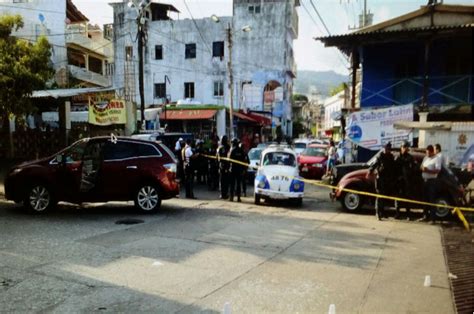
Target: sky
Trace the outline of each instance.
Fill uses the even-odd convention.
[[[348,74],[348,63],[336,48],[325,48],[322,43],[312,39],[316,37],[327,36],[328,34],[316,13],[309,0],[300,0],[303,4],[298,8],[299,20],[299,37],[294,43],[294,51],[298,70],[333,71],[343,74]],[[349,27],[353,27],[356,23],[364,5],[364,0],[311,0],[315,6],[327,27],[331,35],[349,33]],[[194,18],[210,17],[213,13],[219,16],[230,16],[232,12],[232,0],[165,0],[160,2],[174,5],[181,13],[179,19],[190,18],[190,12]],[[415,10],[426,4],[428,0],[366,0],[368,9],[374,16],[374,24]],[[73,0],[74,4],[88,17],[91,23],[100,25],[113,22],[113,14],[112,7],[108,3],[121,1],[93,0]],[[473,0],[444,0],[445,4],[472,4]],[[186,7],[185,3],[189,6],[189,12]]]

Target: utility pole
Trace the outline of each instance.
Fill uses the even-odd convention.
[[[136,23],[137,22],[137,46],[139,66],[139,89],[140,101],[141,121],[138,128],[140,130],[145,129],[145,107],[144,84],[144,63],[143,48],[146,43],[146,26],[145,11],[150,4],[150,0],[143,0],[136,4],[137,0],[130,0],[127,4],[129,8],[135,8],[137,15]]]
[[[232,28],[230,22],[226,30],[227,34],[228,45],[229,57],[228,65],[229,79],[230,102],[229,114],[230,124],[230,138],[232,139],[234,136],[234,132],[233,111],[233,91],[234,93],[233,87],[234,89],[233,83],[234,85],[233,78],[232,57],[233,40],[232,42]]]
[[[142,21],[143,17],[142,16],[142,10],[137,18],[138,28],[138,38],[137,43],[138,41],[139,73],[139,89],[140,101],[141,121],[140,125],[139,130],[145,129],[145,113],[144,115],[145,110],[144,87],[144,66],[143,47],[145,43],[144,24]]]

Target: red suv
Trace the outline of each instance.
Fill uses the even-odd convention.
[[[320,144],[310,144],[298,157],[299,171],[300,175],[304,178],[311,179],[320,179],[326,173],[328,156],[327,157],[328,145]]]
[[[7,199],[18,203],[23,202],[24,207],[31,212],[38,213],[44,212],[53,207],[60,201],[65,201],[74,203],[91,202],[124,201],[134,200],[136,206],[139,210],[149,213],[155,212],[160,208],[162,200],[172,198],[179,194],[179,186],[175,180],[176,166],[176,161],[172,152],[164,145],[153,142],[124,138],[97,137],[78,141],[55,155],[47,158],[18,165],[11,170],[5,179],[5,194]]]

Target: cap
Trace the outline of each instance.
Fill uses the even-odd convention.
[[[185,140],[181,137],[177,140],[179,141],[183,141]]]
[[[392,146],[391,142],[388,142],[385,146],[385,148],[391,149],[392,147]]]
[[[401,146],[401,147],[405,147],[406,148],[410,147],[410,145],[408,141],[404,141]]]

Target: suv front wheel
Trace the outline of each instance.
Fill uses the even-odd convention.
[[[143,184],[138,188],[134,199],[135,205],[138,209],[144,213],[154,213],[158,211],[161,206],[161,199],[158,187],[153,184]]]
[[[43,213],[56,206],[57,202],[54,197],[52,190],[50,189],[48,185],[41,183],[35,183],[28,186],[23,200],[23,204],[26,210],[30,213],[34,213],[36,214]]]

